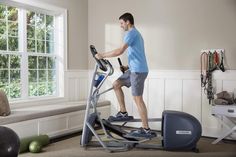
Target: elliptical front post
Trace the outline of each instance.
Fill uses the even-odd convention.
[[[94,70],[93,77],[91,83],[89,94],[89,96],[87,102],[85,114],[83,128],[84,131],[88,121],[88,118],[90,113],[90,109],[92,105],[91,104],[92,100],[93,102],[93,96],[92,96],[94,85],[94,81],[97,73],[98,67],[98,66],[96,63]],[[84,143],[85,133],[86,132],[82,131],[82,135],[81,142],[82,146],[85,146],[83,145]]]

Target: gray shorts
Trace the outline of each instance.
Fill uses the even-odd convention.
[[[128,89],[131,85],[132,95],[135,96],[141,96],[143,94],[144,86],[145,79],[146,79],[148,74],[147,72],[143,73],[135,72],[130,72],[129,70],[127,71],[117,79],[123,84],[121,85],[128,87]]]

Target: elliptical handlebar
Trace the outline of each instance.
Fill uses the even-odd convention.
[[[97,51],[94,45],[90,45],[90,49],[92,54],[98,65],[101,70],[105,72],[109,69],[107,69],[107,64],[109,66],[111,70],[110,74],[112,74],[114,70],[113,69],[112,65],[111,64],[108,60],[102,59],[98,59],[94,56],[97,54]]]

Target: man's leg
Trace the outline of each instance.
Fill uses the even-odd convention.
[[[117,79],[113,84],[113,88],[115,92],[120,108],[120,111],[114,116],[110,116],[108,119],[111,121],[128,121],[133,119],[133,116],[128,116],[127,110],[126,110],[124,94],[122,90],[123,85],[124,86],[129,87],[131,86],[130,79],[130,73],[131,72],[127,71]]]
[[[143,100],[143,97],[141,96],[133,96],[135,103],[136,103],[139,114],[142,121],[142,127],[146,129],[150,128],[149,127],[148,123],[147,110],[146,106]]]
[[[142,122],[142,126],[140,129],[131,131],[131,132],[127,134],[127,136],[138,137],[151,138],[156,136],[156,133],[150,130],[148,123],[147,110],[146,106],[143,100],[143,97],[144,83],[147,76],[147,73],[131,73],[131,86],[133,98],[136,104],[140,117]]]
[[[150,129],[148,124],[147,109],[142,96],[133,96],[135,102],[137,106],[138,111],[142,122],[142,126],[141,128],[137,130],[132,130],[129,134],[128,132],[127,137],[136,137],[151,138],[156,137],[156,133]]]
[[[122,87],[122,85],[121,81],[117,80],[113,83],[113,86],[117,99],[120,106],[120,111],[123,112],[127,112],[125,104],[124,95],[123,91],[121,87]]]

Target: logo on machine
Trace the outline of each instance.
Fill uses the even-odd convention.
[[[176,130],[176,134],[183,135],[181,134],[190,135],[193,133],[191,131],[185,130]]]

